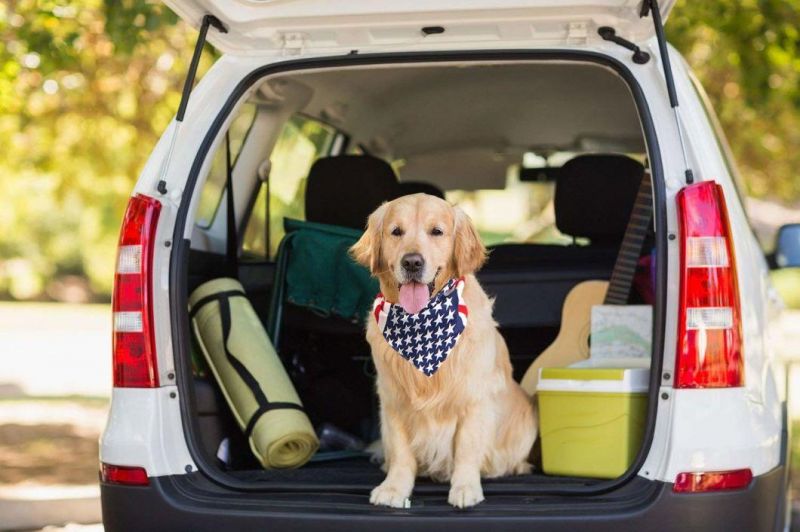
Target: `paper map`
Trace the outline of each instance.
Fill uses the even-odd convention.
[[[652,312],[652,307],[648,305],[598,305],[592,307],[591,320],[591,331],[590,358],[594,359],[623,358],[651,358]]]

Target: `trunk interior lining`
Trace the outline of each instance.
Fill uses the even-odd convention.
[[[243,487],[244,481],[255,484],[268,480],[294,482],[301,488],[305,483],[314,484],[327,477],[332,484],[342,485],[341,478],[352,478],[353,484],[360,482],[372,488],[384,477],[380,469],[364,459],[351,461],[352,463],[333,462],[313,464],[306,469],[275,471],[254,470],[222,472],[205,457],[198,456],[196,421],[188,421],[187,426],[190,446],[202,470],[211,477],[225,484],[226,477],[235,486]],[[617,480],[611,481],[557,477],[536,474],[485,481],[488,492],[491,486],[509,484],[547,485],[552,487],[552,493],[602,493],[619,488],[633,479],[650,445],[655,417],[655,406],[651,400],[647,431],[640,456],[629,471]],[[656,224],[665,231],[663,207],[657,199],[663,196],[663,179],[657,141],[650,116],[640,88],[625,67],[608,58],[594,54],[575,53],[573,58],[593,61],[610,66],[621,73],[633,90],[638,105],[649,146],[656,191]],[[188,240],[178,239],[185,244],[175,248],[171,278],[173,313],[179,312],[187,295],[186,284]],[[176,361],[181,377],[178,382],[182,390],[191,386],[188,374],[186,333],[189,326],[185,317],[174,320],[173,335],[177,342]],[[654,324],[653,352],[663,347],[663,311],[657,303]],[[662,302],[665,288],[666,252],[665,239],[659,239],[657,246],[665,259],[658,270],[658,299]],[[543,58],[560,59],[571,54],[563,52],[523,53],[516,54],[524,58]],[[187,202],[182,202],[174,233],[179,237],[185,228]],[[230,111],[230,102],[215,122],[208,134],[204,146],[214,137],[226,113]],[[651,398],[653,394],[653,383],[659,383],[661,360],[655,358],[651,380]],[[202,158],[199,154],[191,171],[187,191],[196,180]],[[241,83],[242,88],[271,69],[260,69]],[[438,485],[421,478],[418,485],[422,489],[428,486],[445,489],[447,485]],[[192,409],[194,393],[187,393],[189,406],[181,402],[185,417],[187,408]],[[233,94],[230,101],[235,101],[237,94]],[[174,267],[177,260],[181,267]],[[483,55],[473,54],[476,58]]]

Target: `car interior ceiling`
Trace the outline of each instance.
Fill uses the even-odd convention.
[[[550,64],[551,69],[414,68],[405,73],[385,70],[380,75],[358,70],[347,73],[324,72],[294,75],[294,81],[314,89],[301,112],[330,120],[337,100],[357,86],[359,99],[349,103],[357,117],[349,127],[356,127],[377,101],[386,108],[397,107],[390,115],[401,116],[411,103],[386,103],[424,76],[429,88],[418,95],[421,112],[445,101],[491,100],[486,93],[510,94],[509,112],[536,91],[519,89],[529,83],[545,98],[554,98],[566,79],[593,83],[598,93],[609,92],[610,115],[594,117],[605,129],[580,124],[593,124],[591,118],[575,115],[567,120],[573,127],[555,127],[564,145],[575,147],[576,131],[626,140],[628,150],[597,150],[572,157],[559,168],[553,199],[556,229],[584,245],[501,243],[490,247],[489,260],[477,276],[489,295],[496,297],[494,314],[510,350],[515,379],[519,380],[532,361],[555,339],[560,326],[562,305],[569,290],[584,280],[609,279],[645,168],[637,159],[619,153],[644,153],[642,136],[631,142],[630,120],[638,122],[627,86],[604,69]],[[329,423],[368,443],[378,438],[377,401],[374,391],[374,370],[361,324],[281,301],[280,335],[276,347],[314,426]],[[399,175],[380,154],[341,154],[318,158],[305,179],[305,219],[309,222],[362,230],[367,217],[380,203],[408,194],[423,192],[443,198],[456,182],[463,187],[476,179],[469,171],[464,183],[457,180],[465,161],[452,156],[459,151],[443,148],[435,165],[424,164],[432,154],[413,145],[406,130],[398,138],[406,163]],[[383,479],[381,471],[367,459],[312,463],[296,470],[262,470],[248,450],[246,442],[227,409],[218,389],[209,377],[195,377],[196,405],[203,448],[212,461],[222,440],[229,437],[232,461],[219,465],[241,480],[329,483],[373,487]],[[240,264],[239,276],[259,317],[267,323],[275,265],[271,260]],[[224,256],[193,249],[189,269],[189,291],[224,271]],[[538,116],[532,123],[540,124],[553,115],[552,105],[536,104],[516,120],[502,108],[506,138],[524,134],[519,124]],[[454,95],[440,90],[456,83],[464,89]],[[533,474],[515,482],[541,482],[543,475]],[[471,120],[480,122],[483,108],[492,106],[482,102]],[[381,125],[373,124],[367,138],[381,136]],[[542,137],[548,128],[528,127]],[[449,117],[455,111],[449,105],[441,112]],[[570,92],[569,101],[587,96]],[[575,478],[551,479],[547,481],[575,482]],[[522,152],[509,155],[509,159],[521,160]],[[433,173],[449,165],[449,174]],[[492,128],[504,125],[490,118]],[[364,109],[355,108],[363,99]],[[391,117],[381,117],[389,125]],[[520,146],[530,143],[514,140]]]

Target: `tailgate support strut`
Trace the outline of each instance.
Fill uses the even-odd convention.
[[[669,98],[670,104],[673,110],[683,157],[685,169],[685,180],[686,184],[692,184],[694,181],[694,176],[689,164],[678,108],[678,102],[668,50],[661,13],[658,4],[658,0],[643,0],[640,11],[640,17],[645,17],[651,13],[665,77],[665,81]]]
[[[157,189],[160,194],[165,195],[167,192],[165,177],[170,164],[175,142],[180,126],[183,121],[191,92],[193,88],[198,67],[203,48],[205,44],[209,27],[212,26],[222,33],[227,33],[227,29],[218,18],[209,14],[205,14],[202,19],[198,36],[189,68],[182,92],[181,98],[176,116],[176,126],[172,136],[170,147],[165,162],[162,167],[161,178],[158,182]]]

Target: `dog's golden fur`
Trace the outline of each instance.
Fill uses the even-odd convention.
[[[423,194],[414,194],[383,204],[369,218],[365,235],[350,249],[354,258],[369,268],[379,280],[382,292],[389,302],[397,302],[401,273],[401,258],[408,253],[420,253],[425,261],[424,283],[432,283],[435,294],[451,278],[464,276],[466,280],[463,296],[469,310],[468,324],[452,353],[433,376],[426,376],[388,346],[374,319],[368,319],[367,336],[377,370],[377,388],[381,405],[382,440],[385,456],[386,480],[372,491],[370,501],[375,504],[401,507],[411,494],[416,475],[428,475],[439,481],[450,481],[449,503],[458,507],[472,506],[483,500],[480,478],[530,472],[528,456],[538,433],[531,400],[514,380],[507,347],[492,316],[492,302],[473,275],[486,259],[486,252],[472,223],[463,211],[438,198]]]

